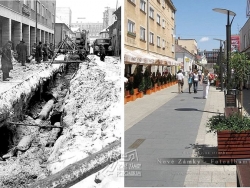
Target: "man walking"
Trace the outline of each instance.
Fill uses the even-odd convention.
[[[39,42],[39,43],[36,48],[36,50],[35,59],[38,64],[41,63],[42,57],[42,42]]]
[[[21,40],[16,46],[17,56],[18,54],[17,61],[20,62],[20,45],[22,42]]]
[[[200,69],[199,68],[198,73],[199,81],[201,81],[202,73]]]
[[[182,70],[179,70],[176,76],[176,77],[178,81],[178,91],[179,93],[183,93],[184,78],[184,76],[182,72]]]
[[[24,41],[22,39],[22,41],[19,46],[20,58],[19,59],[21,63],[22,66],[25,66],[26,61],[27,57],[27,47]]]

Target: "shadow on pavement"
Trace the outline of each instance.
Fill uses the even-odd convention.
[[[212,146],[212,147],[205,144],[200,144],[202,145],[196,144],[190,144],[190,148],[194,149],[195,152],[194,157],[195,158],[202,158],[203,160],[202,164],[205,165],[213,165],[216,163],[214,162],[218,160],[218,147]]]
[[[195,108],[178,108],[173,110],[180,111],[196,111],[205,112],[212,113],[220,115],[223,115],[225,113],[222,113],[210,111],[199,110]]]

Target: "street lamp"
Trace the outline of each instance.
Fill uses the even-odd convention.
[[[229,52],[231,51],[230,47],[231,49],[231,25],[235,16],[237,16],[235,15],[237,14],[232,11],[225,9],[218,8],[214,8],[213,11],[225,14],[227,14],[227,18],[226,33],[227,49],[226,47],[227,51],[227,57],[226,55],[227,63],[227,77],[226,86],[228,90],[229,88],[229,80],[231,77],[231,71],[229,65]],[[233,18],[230,23],[230,19],[229,17],[230,15],[234,17]]]
[[[220,55],[219,56],[220,60],[219,58],[220,64],[220,80],[221,86],[221,90],[222,92],[224,87],[223,84],[224,86],[223,81],[223,68],[222,64],[223,66],[222,61],[222,48],[224,40],[214,38],[214,40],[216,40],[220,41],[220,54],[219,52]]]

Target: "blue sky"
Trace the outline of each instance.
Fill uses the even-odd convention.
[[[246,13],[247,0],[172,0],[173,3],[177,10],[175,15],[176,33],[176,37],[180,37],[182,39],[195,39],[197,43],[200,50],[207,50],[218,49],[220,45],[220,41],[212,40],[215,38],[219,39],[226,40],[226,33],[227,15],[213,11],[212,8],[218,8],[227,9],[237,13],[232,23],[231,30],[231,34],[238,34],[241,28],[243,27],[247,20]],[[230,16],[230,21],[232,20],[233,16]]]

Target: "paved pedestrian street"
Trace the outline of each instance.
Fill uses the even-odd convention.
[[[218,161],[214,158],[209,161],[205,162],[199,157],[215,157],[217,152],[217,138],[215,134],[211,133],[207,133],[206,126],[207,119],[217,113],[224,113],[224,93],[212,86],[210,87],[208,99],[203,99],[202,92],[202,86],[198,84],[198,94],[188,93],[187,83],[184,86],[184,93],[180,94],[177,93],[177,85],[173,86],[136,100],[125,105],[125,153],[128,157],[132,152],[135,157],[125,164],[125,186],[128,187],[188,187],[236,187],[236,172],[235,165],[217,165]]]

